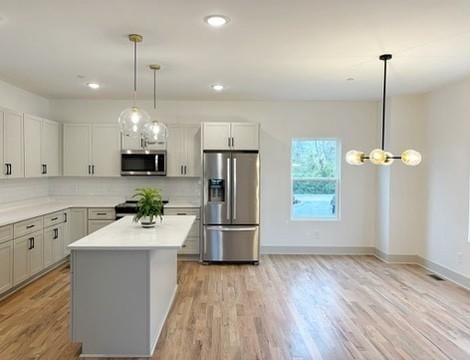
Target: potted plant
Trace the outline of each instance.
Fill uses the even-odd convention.
[[[138,188],[133,196],[135,198],[138,200],[137,207],[137,212],[134,218],[134,222],[140,222],[142,226],[146,228],[155,226],[156,220],[158,218],[162,219],[163,209],[163,203],[161,194],[159,189],[153,188]]]

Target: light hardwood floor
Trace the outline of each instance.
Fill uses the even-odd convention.
[[[440,282],[428,277],[421,267],[409,265],[388,265],[371,256],[264,256],[259,266],[205,266],[192,262],[180,262],[179,267],[179,289],[177,297],[158,344],[153,359],[382,359],[470,359],[470,292],[447,281]],[[68,339],[69,274],[67,267],[61,267],[0,303],[0,359],[77,359],[80,349],[79,344],[72,344]]]

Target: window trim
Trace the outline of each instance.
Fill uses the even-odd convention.
[[[325,137],[291,137],[289,156],[290,196],[289,216],[291,221],[296,222],[336,222],[341,221],[342,205],[342,183],[341,166],[342,144],[341,140],[339,138]],[[336,181],[336,216],[329,218],[318,217],[296,218],[293,215],[293,206],[294,194],[293,192],[294,186],[292,159],[292,146],[294,141],[336,141],[336,160],[337,178],[304,178],[307,180],[332,181]]]

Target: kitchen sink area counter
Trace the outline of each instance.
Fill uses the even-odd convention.
[[[82,357],[147,357],[151,356],[158,340],[159,335],[172,304],[177,288],[177,253],[187,238],[195,220],[195,216],[184,216],[171,215],[163,217],[162,223],[157,223],[156,228],[143,228],[132,220],[132,216],[127,216],[69,245],[71,251],[72,293],[71,330],[73,341],[82,343]]]

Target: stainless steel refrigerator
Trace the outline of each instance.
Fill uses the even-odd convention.
[[[205,151],[203,158],[203,229],[201,258],[203,262],[248,262],[259,263],[259,213],[260,191],[259,155],[257,151],[242,151],[236,152],[224,151]]]

